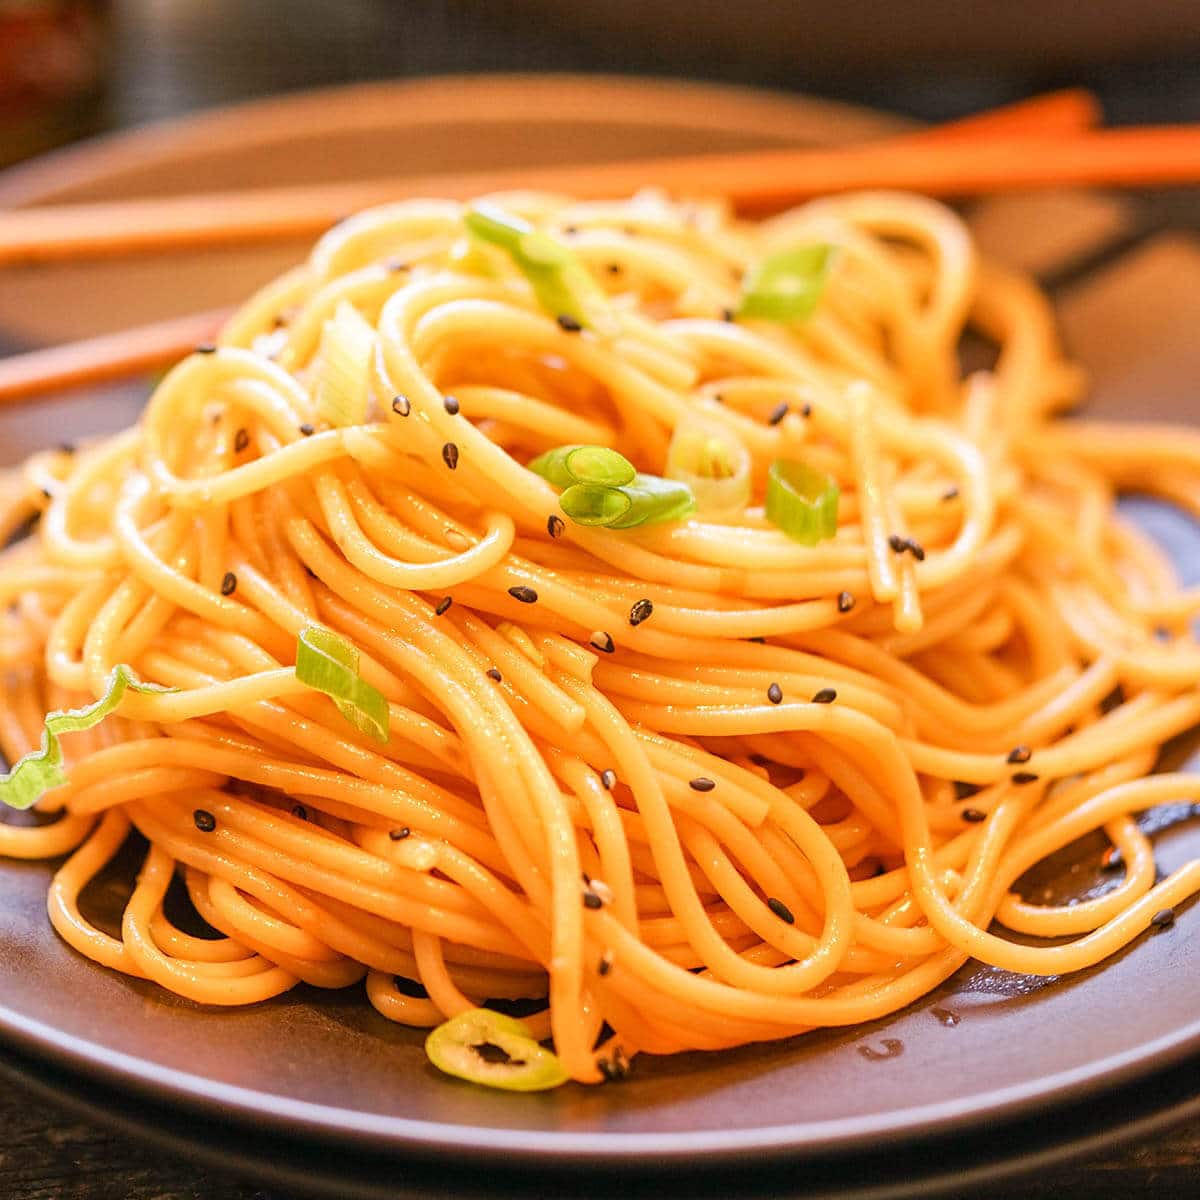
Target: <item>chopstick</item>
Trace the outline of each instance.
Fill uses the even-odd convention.
[[[1019,136],[1055,137],[1080,131],[1100,125],[1103,115],[1099,101],[1093,93],[1083,88],[1067,88],[1038,95],[939,124],[921,128],[905,133],[893,139],[911,143],[984,136]]]
[[[321,185],[221,192],[102,204],[66,205],[4,213],[0,218],[0,265],[312,237],[357,209],[407,196],[434,195],[462,198],[519,187],[562,192],[586,198],[620,195],[650,184],[684,196],[720,191],[742,212],[759,216],[819,194],[861,189],[891,188],[951,196],[1057,186],[1103,184],[1120,186],[1183,184],[1200,181],[1200,126],[1168,126],[1076,131],[1056,135],[1012,131],[1003,125],[975,136],[912,137],[829,149],[786,149],[597,164],[569,164]]]
[[[219,308],[75,342],[0,359],[0,405],[74,387],[105,382],[153,370],[182,357],[197,345],[214,338],[231,311]]]
[[[0,404],[12,403],[74,387],[102,383],[161,367],[182,358],[198,343],[215,335],[227,313],[221,309],[150,324],[61,346],[0,359]],[[978,135],[1019,134],[1052,139],[1093,126],[1102,115],[1094,95],[1082,89],[1064,89],[900,136],[895,140],[907,143],[961,140]],[[0,217],[0,233],[12,214]]]

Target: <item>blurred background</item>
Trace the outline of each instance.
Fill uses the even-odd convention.
[[[1200,4],[1193,0],[845,0],[456,0],[0,0],[0,165],[81,136],[270,93],[343,82],[445,73],[554,70],[687,76],[803,91],[885,107],[927,119],[943,118],[1068,82],[1094,88],[1114,122],[1200,119]]]

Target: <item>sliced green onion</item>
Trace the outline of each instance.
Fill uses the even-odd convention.
[[[469,232],[481,240],[495,245],[513,254],[518,253],[522,237],[534,230],[527,221],[502,209],[497,205],[482,200],[470,205],[464,215],[464,223]]]
[[[557,487],[566,488],[576,484],[588,484],[616,486],[632,483],[636,475],[635,467],[617,451],[602,446],[573,444],[562,446],[546,452],[529,463],[527,468]]]
[[[432,1064],[445,1073],[480,1085],[509,1091],[528,1092],[552,1089],[568,1081],[569,1076],[557,1056],[540,1045],[522,1022],[492,1010],[477,1008],[463,1012],[435,1028],[428,1036],[425,1043],[426,1053]],[[498,1056],[486,1056],[481,1052],[489,1046],[504,1053],[506,1060],[497,1060]]]
[[[468,231],[482,241],[499,247],[507,251],[532,288],[539,305],[552,316],[572,319],[585,328],[606,322],[608,307],[604,293],[585,267],[567,246],[545,233],[536,230],[527,222],[489,202],[479,202],[469,206],[463,218]]]
[[[336,308],[334,316],[325,322],[319,346],[313,386],[317,415],[323,421],[335,427],[360,425],[366,422],[370,396],[370,363],[375,344],[375,330],[348,301],[341,301]]]
[[[813,545],[834,536],[837,527],[840,487],[829,475],[796,461],[780,459],[772,463],[768,471],[765,510],[765,517],[790,537],[806,545]]]
[[[389,712],[386,698],[379,690],[361,678],[359,671],[359,652],[353,644],[339,635],[318,626],[309,626],[302,630],[298,638],[295,673],[301,682],[333,699],[339,711],[355,728],[386,744],[389,736]]]
[[[696,510],[696,500],[686,483],[638,473],[631,484],[618,487],[607,487],[591,484],[578,484],[566,489],[560,497],[560,506],[563,512],[578,524],[602,526],[613,529],[627,529],[642,525],[682,519]]]
[[[631,508],[632,500],[621,488],[582,484],[569,487],[560,495],[560,508],[574,523],[585,526],[609,527],[626,515]]]
[[[822,243],[798,247],[773,254],[755,264],[747,271],[743,282],[741,302],[737,310],[737,316],[783,322],[803,320],[811,316],[821,298],[835,254],[835,247]]]
[[[695,498],[698,511],[711,515],[725,515],[743,510],[750,499],[752,456],[737,436],[714,422],[691,418],[677,426],[668,450],[665,473],[667,477],[687,484]]]
[[[116,710],[127,690],[142,694],[164,694],[177,689],[138,681],[128,664],[116,664],[108,678],[104,694],[97,700],[84,708],[52,712],[46,715],[40,748],[21,757],[8,774],[0,776],[0,802],[14,809],[28,809],[39,800],[44,793],[67,782],[59,738],[63,734],[91,729]]]

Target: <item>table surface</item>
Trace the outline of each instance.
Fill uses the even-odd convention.
[[[464,0],[408,0],[400,6],[376,0],[204,0],[116,0],[113,83],[93,115],[98,128],[121,128],[203,107],[282,90],[376,77],[479,70],[613,70],[707,77],[784,86],[794,81],[785,69],[734,53],[717,61],[700,49],[615,43],[584,23],[530,19],[519,3],[469,3]],[[0,1195],[10,1200],[291,1200],[282,1192],[214,1174],[121,1133],[111,1132],[12,1085],[0,1092]],[[910,65],[884,64],[864,75],[815,74],[811,62],[804,82],[819,81],[822,92],[939,120],[1049,86],[1078,82],[1095,88],[1114,120],[1200,120],[1200,73],[1192,62],[1144,60],[1114,69],[1106,63],[1062,68],[1056,78],[1041,64],[1008,61],[1003,70],[942,63],[936,72],[914,71]],[[1053,1170],[1017,1186],[1025,1200],[1170,1197],[1200,1194],[1200,1125],[1193,1124]]]

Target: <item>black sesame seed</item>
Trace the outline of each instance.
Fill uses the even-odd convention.
[[[782,702],[783,696],[782,690],[780,686],[777,682],[772,682],[768,688],[767,692],[767,696],[770,702],[777,705]]]
[[[969,823],[981,823],[987,819],[987,815],[984,811],[974,808],[964,808],[960,814],[962,819]]]
[[[210,354],[215,353],[217,346],[209,341],[197,344],[194,348],[194,352],[198,354]]]
[[[1012,777],[1012,783],[1019,786],[1029,784],[1038,781],[1039,777],[1036,773],[1030,772],[1017,772]]]
[[[941,496],[941,502],[948,502],[956,499],[959,495],[959,489],[956,485],[952,485],[945,490]]]
[[[698,792],[710,792],[717,786],[713,779],[706,777],[697,777],[689,780],[689,787]]]
[[[248,430],[242,428],[237,431],[234,442],[234,450],[239,453],[245,450],[249,446],[250,436]]]
[[[622,269],[621,264],[614,262],[609,262],[606,266],[607,272],[612,275],[616,275],[620,274]]]
[[[409,416],[411,409],[411,402],[405,395],[397,395],[393,398],[391,406],[392,411],[398,415],[405,417]]]
[[[441,453],[446,466],[451,470],[455,470],[458,464],[459,456],[459,451],[457,445],[452,442],[448,442],[443,445]]]
[[[52,500],[52,492],[47,488],[43,486],[40,490],[43,498],[47,500]]]
[[[615,649],[615,645],[610,634],[603,631],[595,631],[588,642],[593,648],[603,653],[612,654]]]
[[[299,426],[299,431],[304,437],[312,436],[315,432],[315,427],[313,424],[305,422]]]
[[[1009,752],[1006,759],[1007,763],[1012,764],[1023,764],[1028,762],[1032,755],[1032,749],[1027,745],[1018,745]]]
[[[458,399],[450,394],[443,397],[443,405],[446,412],[451,415],[457,415],[460,411],[460,405]]]
[[[839,613],[845,614],[851,611],[855,606],[856,601],[854,595],[848,591],[844,590],[839,593],[837,600],[837,606]]]
[[[209,833],[215,830],[217,823],[215,816],[209,811],[201,809],[196,809],[193,814],[193,818],[195,826],[200,832]]]
[[[767,418],[767,423],[771,426],[775,426],[779,424],[787,414],[790,406],[787,401],[781,401],[772,409]]]
[[[435,615],[440,616],[444,614],[451,606],[454,600],[449,596],[444,596],[438,603],[435,608]]]
[[[596,1065],[607,1082],[616,1082],[626,1078],[630,1070],[630,1065],[622,1050],[618,1047],[614,1052],[612,1058],[598,1058]]]
[[[827,687],[820,690],[813,695],[811,702],[815,704],[831,704],[837,699],[837,692],[835,688]]]
[[[905,539],[905,546],[909,553],[919,562],[923,562],[926,557],[926,553],[922,545],[915,538],[909,537]]]
[[[498,668],[493,667],[488,669],[486,673],[487,677],[498,683],[502,681],[502,675]]]
[[[615,786],[617,781],[616,771],[610,769],[604,769],[599,776],[603,787],[610,792]]]
[[[802,405],[800,412],[802,417],[807,419],[811,417],[813,410],[812,404],[807,402]]]
[[[291,808],[291,815],[303,821],[307,821],[309,816],[308,811],[304,805],[296,804]]]
[[[727,307],[723,309],[722,308],[721,319],[726,322],[734,322],[734,313],[733,309]]]
[[[580,321],[572,315],[563,313],[557,315],[556,320],[561,329],[566,332],[573,333],[577,333],[581,331],[583,327]]]
[[[552,514],[547,519],[546,526],[548,534],[553,538],[559,537],[565,529],[565,524],[561,518],[556,515]]]
[[[389,840],[396,841],[404,840],[411,836],[411,829],[406,826],[395,829],[389,831]]]
[[[603,907],[603,902],[600,896],[592,890],[585,890],[583,893],[583,903],[585,907],[591,910],[598,910]]]
[[[613,960],[610,954],[606,952],[601,958],[598,964],[597,971],[598,975],[602,977],[606,976],[611,972],[613,965]]]
[[[908,549],[906,540],[900,534],[892,533],[888,539],[888,544],[892,551],[897,554],[903,553]]]
[[[774,897],[767,898],[767,905],[775,915],[786,923],[790,925],[794,924],[795,920],[794,916],[788,907],[780,900]]]
[[[231,596],[236,590],[238,581],[235,573],[231,571],[225,574],[221,582],[220,591],[223,596]]]
[[[647,598],[643,598],[636,601],[631,607],[628,620],[630,625],[636,627],[649,618],[653,611],[653,602]]]
[[[521,585],[508,588],[508,594],[521,603],[530,604],[536,603],[538,597],[537,593],[533,588]]]
[[[1173,908],[1168,907],[1160,910],[1153,915],[1150,924],[1154,927],[1160,929],[1168,928],[1174,924],[1176,914]]]

